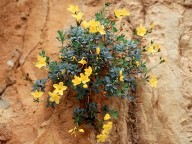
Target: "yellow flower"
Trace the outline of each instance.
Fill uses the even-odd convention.
[[[150,54],[155,54],[157,52],[154,48],[154,45],[153,44],[151,45],[147,48],[147,52],[152,53]]]
[[[50,92],[48,93],[50,97],[49,100],[51,102],[56,102],[54,103],[59,104],[60,100],[61,97],[57,94],[53,92],[53,93]]]
[[[78,11],[79,11],[78,5],[70,5],[68,9],[66,9],[74,14]]]
[[[154,76],[152,76],[150,80],[149,81],[149,82],[151,86],[152,87],[156,88],[157,86],[157,78]]]
[[[83,73],[80,73],[80,77],[83,84],[85,84],[90,81],[90,78],[89,80],[88,75],[84,75]]]
[[[136,61],[136,65],[137,67],[141,64],[140,63],[139,61]]]
[[[40,68],[46,66],[46,57],[43,57],[39,55],[37,57],[37,61],[35,65],[36,67]]]
[[[104,118],[105,121],[110,119],[112,117],[107,113]]]
[[[105,29],[104,31],[104,27],[105,26],[101,25],[97,27],[97,30],[101,35],[106,34]]]
[[[119,75],[119,79],[120,81],[124,81],[123,78],[124,80],[124,76],[122,74],[122,70],[120,70]]]
[[[64,83],[62,82],[58,83],[60,84],[54,84],[53,87],[55,88],[54,93],[59,93],[57,94],[63,95],[63,91],[64,91],[68,88],[62,84]]]
[[[81,133],[85,131],[82,129],[78,129],[77,127],[73,127],[75,128],[69,130],[68,132],[72,134],[70,135],[74,134],[76,138],[76,134],[77,132],[81,132]]]
[[[93,27],[97,27],[101,24],[100,23],[99,21],[95,21],[95,19],[91,19],[89,22],[90,26]]]
[[[35,90],[37,91],[31,92],[31,96],[32,94],[34,98],[40,98],[43,94],[43,92],[41,91]]]
[[[100,53],[100,47],[96,48],[96,54],[99,55]]]
[[[100,22],[99,21],[95,21],[95,19],[91,19],[89,22],[90,27],[89,30],[90,33],[94,33],[98,32],[98,28],[100,26]],[[102,33],[102,26],[99,30],[101,30]]]
[[[129,16],[131,14],[124,8],[122,9],[114,10],[115,15],[116,17],[121,19],[121,18],[125,16]]]
[[[83,17],[84,13],[80,12],[76,14],[73,14],[72,17],[74,17],[78,22],[81,21],[82,17]]]
[[[106,132],[104,133],[109,134],[109,132],[110,132],[112,128],[112,124],[114,124],[112,122],[108,122],[108,123],[103,125],[103,132]]]
[[[106,138],[107,140],[108,135],[104,133],[102,134],[97,135],[97,142],[105,142]]]
[[[84,69],[85,73],[85,75],[90,76],[92,73],[92,68],[90,66],[86,69]]]
[[[74,86],[81,84],[81,78],[77,76],[74,76],[74,79],[72,81]]]
[[[85,21],[82,22],[82,27],[85,29],[89,28],[90,24],[89,22]]]
[[[92,25],[89,29],[89,32],[92,33],[96,33],[97,31],[97,27],[93,26]]]
[[[84,61],[84,56],[78,63],[82,64],[83,65],[87,63],[85,59]]]
[[[147,30],[147,29],[142,26],[142,24],[140,24],[140,26],[136,28],[137,35],[142,36],[144,36],[146,34]]]

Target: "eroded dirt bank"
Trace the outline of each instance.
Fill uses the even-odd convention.
[[[43,103],[38,104],[34,103],[30,94],[31,88],[31,81],[42,78],[47,74],[33,66],[36,60],[36,56],[41,49],[45,49],[50,56],[55,54],[57,50],[56,31],[59,29],[66,28],[75,21],[67,10],[68,4],[78,4],[87,17],[91,17],[94,13],[100,9],[105,0],[40,0],[36,1],[32,0],[1,0],[0,3],[0,98],[0,143],[15,144],[28,144],[32,143],[39,144],[74,144],[79,143],[83,144],[96,143],[95,139],[95,135],[91,127],[84,125],[85,133],[80,135],[75,140],[67,131],[73,127],[72,112],[73,105],[77,102],[72,97],[65,97],[62,103],[55,110],[47,109]],[[188,144],[192,143],[192,77],[192,0],[111,0],[113,7],[125,7],[131,12],[131,20],[136,24],[143,23],[145,26],[149,26],[151,22],[155,22],[157,26],[153,33],[149,39],[155,40],[162,45],[162,50],[161,55],[168,58],[167,63],[156,68],[152,71],[159,78],[158,88],[153,90],[148,86],[142,85],[138,87],[136,102],[130,103],[127,99],[122,102],[116,101],[113,105],[119,105],[119,109],[121,113],[119,120],[115,122],[115,126],[107,143],[114,144],[130,144],[134,143],[149,144]],[[149,59],[150,63],[149,67],[154,65],[158,58],[154,56]],[[128,21],[125,21],[125,31],[129,24]]]

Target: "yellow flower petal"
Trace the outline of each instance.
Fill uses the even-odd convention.
[[[101,134],[97,135],[97,142],[105,142],[106,138],[107,140],[108,135],[104,133],[105,134]]]
[[[96,48],[96,54],[99,55],[100,53],[100,47]]]
[[[120,76],[122,76],[122,70],[120,70],[119,75]]]
[[[66,9],[74,14],[79,11],[78,5],[70,5],[68,9]]]
[[[82,83],[85,84],[90,81],[90,78],[89,80],[88,75],[83,75],[85,74],[81,73],[80,76]]]
[[[84,130],[82,129],[78,129],[79,132],[84,132]]]
[[[84,61],[84,56],[78,63],[82,64],[83,65],[87,63],[85,59]]]
[[[112,117],[107,113],[104,118],[105,121],[110,119]]]
[[[68,132],[70,133],[73,132],[74,129],[70,129]]]
[[[91,19],[89,22],[90,26],[93,27],[97,27],[101,24],[100,23],[99,21],[95,21],[95,19]]]
[[[123,78],[124,80],[124,75],[123,77],[122,73],[123,75],[122,70],[120,70],[119,75],[119,79],[120,81],[124,81]]]
[[[96,33],[97,31],[97,27],[93,26],[92,25],[89,29],[89,32],[92,33]]]
[[[141,64],[139,63],[141,62],[137,61],[135,62],[137,67]]]
[[[88,88],[88,86],[89,85],[85,84],[84,83],[83,88]]]
[[[155,27],[155,23],[152,23],[151,25],[151,29],[154,29]]]
[[[101,25],[97,27],[97,30],[101,35],[106,34],[105,29],[104,31],[104,27],[105,26]]]
[[[90,23],[86,21],[83,21],[82,23],[82,27],[85,29],[89,28],[90,27]]]

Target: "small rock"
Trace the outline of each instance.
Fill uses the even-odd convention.
[[[5,109],[9,108],[10,105],[6,100],[0,99],[0,109]]]
[[[7,62],[7,66],[8,65],[12,67],[14,66],[14,62],[12,60],[8,60]]]
[[[6,141],[8,140],[4,137],[6,136],[0,136],[0,142],[2,141]]]

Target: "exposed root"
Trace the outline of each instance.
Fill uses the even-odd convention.
[[[138,125],[137,116],[137,104],[134,102],[130,102],[128,106],[129,106],[128,111],[128,124],[127,122],[128,126],[128,133],[130,138],[129,142],[132,144],[138,144],[139,142],[139,136],[138,127],[137,123]]]

